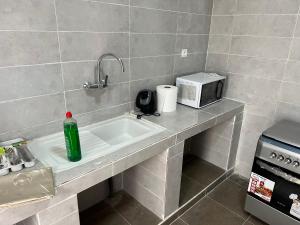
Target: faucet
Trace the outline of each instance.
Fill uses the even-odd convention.
[[[97,62],[97,66],[98,80],[96,83],[92,84],[89,82],[85,82],[83,85],[84,88],[89,89],[103,88],[107,87],[108,79],[108,75],[105,75],[105,74],[102,67],[102,62],[105,57],[111,56],[118,60],[119,63],[121,67],[122,72],[126,72],[125,71],[124,65],[122,59],[111,53],[107,53],[100,56]],[[103,80],[102,78],[103,76]]]

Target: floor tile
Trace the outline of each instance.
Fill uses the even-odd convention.
[[[241,216],[245,219],[247,218],[249,214],[244,211],[244,206],[246,194],[246,189],[229,180],[226,180],[218,186],[217,187],[214,191],[209,194],[210,197],[215,200],[222,204],[229,209],[233,211]]]
[[[236,174],[233,174],[229,179],[239,185],[246,188],[248,187],[249,180],[246,178],[240,176]]]
[[[160,219],[150,211],[144,207],[132,197],[123,191],[116,193],[113,197],[107,200],[107,202],[115,209],[132,225],[157,225],[160,221]]]
[[[183,215],[181,219],[190,225],[241,225],[244,221],[243,219],[230,211],[213,200],[206,197],[200,201]]]
[[[187,225],[187,223],[186,223],[182,220],[180,219],[175,220],[173,223],[169,224],[171,225]]]
[[[267,225],[267,224],[257,218],[256,218],[253,216],[251,216],[249,220],[246,222],[248,222],[254,225]]]
[[[196,180],[199,184],[207,186],[213,181],[224,173],[224,170],[216,166],[198,158],[195,158],[184,165],[183,170],[183,174],[191,178]]]
[[[128,225],[128,224],[111,206],[104,202],[102,202],[80,213],[80,224],[83,225]]]
[[[205,186],[200,184],[194,180],[184,175],[182,175],[181,182],[180,196],[180,200],[179,205],[183,205],[184,204],[200,192],[205,188]]]

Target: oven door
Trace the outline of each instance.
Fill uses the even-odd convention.
[[[300,180],[299,175],[260,159],[256,157],[254,161],[253,167],[249,183],[248,190],[248,194],[257,199],[280,211],[285,214],[290,216],[299,221],[300,221]]]
[[[200,105],[198,106],[202,107],[209,104],[219,100],[222,98],[224,83],[225,80],[219,80],[214,82],[203,84],[202,87],[201,94]]]

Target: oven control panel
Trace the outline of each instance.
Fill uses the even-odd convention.
[[[291,149],[287,149],[282,146],[267,142],[264,141],[260,139],[258,143],[256,154],[256,157],[260,158],[266,161],[273,163],[273,164],[278,166],[289,170],[298,174],[300,173],[300,150],[298,154],[296,151],[291,151]]]

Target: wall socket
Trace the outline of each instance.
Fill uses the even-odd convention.
[[[181,57],[187,57],[188,51],[188,49],[182,49],[181,52]]]

